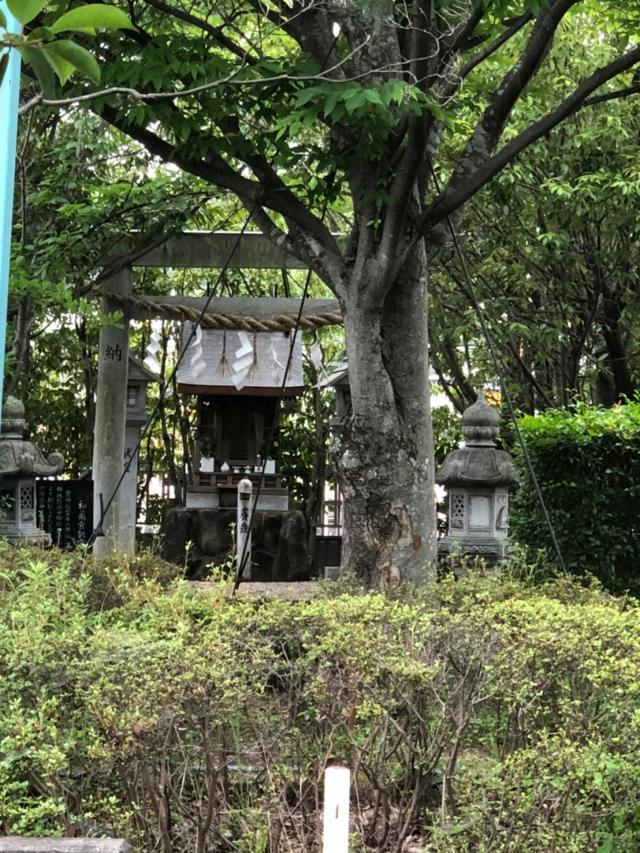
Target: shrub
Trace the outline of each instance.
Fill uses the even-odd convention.
[[[580,405],[576,410],[549,410],[541,415],[522,418],[520,425],[568,570],[578,575],[593,573],[612,591],[632,590],[635,594],[640,593],[640,403],[630,403],[607,410]],[[551,559],[555,559],[541,509],[517,447],[516,455],[521,471],[521,486],[513,502],[510,526],[514,540],[532,550],[545,546]]]
[[[343,761],[353,769],[353,850],[400,851],[411,847],[428,851],[636,851],[640,845],[640,626],[635,602],[561,579],[536,590],[511,577],[478,576],[385,595],[337,592],[309,602],[260,601],[248,597],[226,600],[223,585],[205,592],[178,581],[165,587],[152,573],[99,566],[100,577],[114,577],[119,605],[102,610],[93,596],[95,563],[60,554],[48,565],[41,553],[0,551],[0,833],[127,836],[136,851],[318,851],[323,769],[331,761]]]

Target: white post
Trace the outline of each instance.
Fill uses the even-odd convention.
[[[250,523],[253,485],[249,479],[243,477],[238,484],[237,502],[236,553],[237,551],[236,561],[237,576],[248,581],[251,577],[251,540]]]
[[[326,767],[324,778],[324,808],[323,831],[323,853],[348,853],[349,843],[350,772],[348,768],[339,766]]]

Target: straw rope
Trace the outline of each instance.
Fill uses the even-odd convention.
[[[322,312],[306,315],[298,319],[297,314],[276,314],[270,317],[258,317],[234,314],[204,313],[197,309],[178,304],[148,300],[138,296],[125,296],[106,293],[108,298],[120,303],[125,307],[137,308],[148,312],[158,319],[198,322],[205,328],[229,330],[240,330],[250,332],[287,332],[297,327],[309,330],[331,325],[342,325],[342,317],[340,313],[332,312]]]

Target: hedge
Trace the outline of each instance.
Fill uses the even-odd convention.
[[[112,835],[127,838],[136,851],[243,851],[247,853],[318,850],[323,770],[330,761],[346,762],[353,770],[352,851],[475,851],[638,851],[640,843],[640,624],[634,602],[560,579],[535,590],[508,576],[471,574],[467,579],[395,591],[394,597],[333,588],[311,602],[260,601],[246,597],[227,600],[224,583],[203,592],[174,579],[150,557],[121,563],[0,548],[0,833],[42,835]]]
[[[520,427],[556,533],[567,570],[578,575],[595,574],[610,591],[630,590],[636,594],[640,594],[640,403],[635,402],[609,409],[593,408],[581,405],[574,410],[549,410],[540,415],[523,417]],[[555,557],[540,506],[518,448],[514,450],[520,469],[521,485],[512,503],[510,529],[514,540],[532,551],[544,549],[553,561]]]

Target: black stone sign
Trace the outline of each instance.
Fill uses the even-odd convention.
[[[43,480],[36,481],[38,526],[51,535],[52,543],[62,548],[72,548],[79,544],[87,544],[92,531],[93,513],[93,482],[89,480]]]

